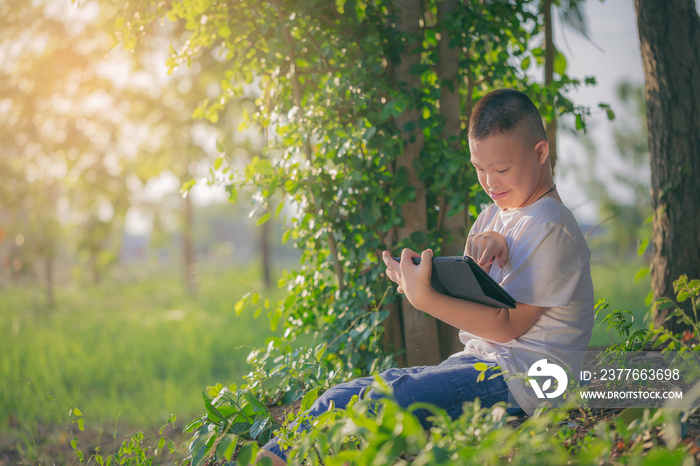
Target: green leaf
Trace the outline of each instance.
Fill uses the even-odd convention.
[[[637,253],[639,257],[643,256],[647,249],[650,241],[649,238],[642,238],[639,243]]]
[[[659,336],[652,346],[652,348],[654,348],[668,340],[670,337],[670,336],[666,334],[663,334]]]
[[[257,454],[259,449],[258,443],[250,443],[241,448],[238,454],[237,459],[238,464],[242,466],[246,466],[250,464]]]
[[[478,371],[483,372],[487,370],[488,370],[488,365],[482,362],[478,362],[473,365],[473,367]]]
[[[197,181],[193,179],[186,182],[181,186],[180,193],[184,195],[185,195],[190,192],[193,187],[195,186],[196,182]]]
[[[646,306],[650,306],[653,300],[653,290],[650,290],[647,295],[645,299],[645,304]]]
[[[237,444],[237,436],[235,435],[227,434],[220,442],[217,451],[217,456],[225,459],[229,462],[231,460],[236,448]]]
[[[322,343],[316,347],[315,358],[320,361],[323,356],[325,353],[328,347],[326,343]]]
[[[250,431],[250,435],[252,439],[256,439],[266,428],[269,422],[269,418],[265,416],[256,416],[255,421],[251,427]]]
[[[410,238],[411,242],[417,247],[421,246],[425,244],[427,240],[427,237],[425,233],[421,231],[415,231],[411,233]],[[419,253],[422,251],[416,251]]]
[[[212,446],[207,444],[213,435],[213,431],[209,431],[204,425],[198,432],[194,439],[190,444],[187,452],[192,455],[191,466],[201,466],[205,461],[207,454],[211,447]]]
[[[667,309],[675,306],[675,302],[667,298],[661,298],[655,302],[655,307],[658,311],[659,310]]]
[[[554,67],[554,71],[561,76],[565,76],[567,65],[567,61],[565,55],[557,51],[555,56]]]
[[[265,214],[260,217],[256,223],[256,225],[260,225],[266,222],[271,218],[271,214],[270,212],[266,212]]]
[[[613,121],[615,119],[615,115],[609,104],[608,104],[601,103],[597,106],[606,112],[606,115],[609,121]]]
[[[225,418],[211,402],[205,395],[204,400],[205,406],[209,419],[215,422],[224,422]]]
[[[380,111],[379,119],[380,121],[384,121],[391,117],[393,115],[394,111],[395,104],[394,101],[388,101],[384,106],[381,112]]]
[[[202,418],[198,418],[189,423],[188,425],[184,427],[183,431],[186,432],[190,432],[195,428],[196,428],[200,427],[203,422],[204,422]]]
[[[302,400],[300,410],[301,412],[305,412],[309,410],[318,397],[319,387],[316,387],[305,394]]]
[[[233,424],[232,424],[230,428],[229,427],[229,432],[233,434],[242,434],[247,433],[249,432],[251,427],[251,423],[247,422],[237,422]]]
[[[265,405],[256,398],[252,393],[246,392],[245,397],[252,407],[255,413],[259,415],[267,415],[268,411]]]
[[[532,59],[528,56],[522,61],[521,65],[521,69],[524,71],[525,71],[529,68],[531,60]]]
[[[635,283],[639,281],[648,275],[650,271],[649,267],[644,267],[639,269],[635,275],[634,279]]]

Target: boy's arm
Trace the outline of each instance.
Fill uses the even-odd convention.
[[[401,262],[397,264],[386,251],[383,255],[384,261],[387,266],[387,274],[391,280],[399,284],[399,290],[405,292],[407,298],[413,306],[455,327],[480,337],[500,342],[506,342],[519,337],[526,332],[545,308],[521,303],[516,303],[516,309],[500,309],[468,301],[450,297],[436,292],[430,284],[432,250],[423,251],[421,263],[416,266],[410,259],[419,255],[409,249],[403,249],[401,256]]]
[[[499,342],[506,342],[517,338],[524,334],[546,308],[516,302],[516,309],[500,309],[440,294],[432,288],[414,297],[415,302],[411,301],[414,307],[427,313],[438,319],[464,331],[483,338]]]

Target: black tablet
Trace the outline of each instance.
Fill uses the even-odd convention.
[[[432,258],[432,265],[431,284],[437,292],[450,296],[499,308],[516,308],[516,301],[469,256],[443,256]],[[419,264],[421,260],[420,256],[411,258],[415,264]],[[393,258],[400,262],[400,258]]]

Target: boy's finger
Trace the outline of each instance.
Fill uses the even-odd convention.
[[[382,258],[384,262],[387,267],[387,269],[394,270],[394,271],[398,269],[399,265],[397,261],[392,258],[388,251],[383,251],[382,254]]]
[[[488,258],[489,248],[482,245],[482,246],[478,248],[477,256],[476,257],[479,264],[480,265],[484,265],[488,260]]]
[[[410,259],[413,257],[421,257],[416,253],[408,248],[404,248],[401,253],[401,261],[399,269],[400,268],[401,269],[409,264],[413,265],[413,261]]]
[[[471,235],[467,237],[465,248],[465,255],[467,255],[473,258],[474,257],[473,250],[474,246],[474,242],[473,235],[472,237]]]
[[[498,259],[498,264],[499,268],[504,268],[507,263],[508,259],[508,255],[505,252],[505,250],[501,250],[497,257]]]
[[[392,259],[388,251],[384,250],[383,252],[382,250],[382,258],[385,264],[388,265],[389,265],[389,260],[391,260]]]
[[[486,247],[488,248],[485,248],[481,256],[480,257],[479,264],[483,266],[487,265],[493,262],[494,260],[494,255],[492,249],[493,248]]]

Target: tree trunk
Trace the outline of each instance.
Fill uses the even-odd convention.
[[[455,14],[458,4],[457,0],[445,0],[438,3],[438,24],[440,28],[440,40],[438,46],[439,55],[437,73],[441,88],[440,105],[440,114],[444,119],[444,123],[442,136],[448,143],[451,148],[459,150],[461,146],[460,80],[458,74],[460,55],[459,48],[449,46],[451,35],[449,30],[442,25]],[[466,192],[464,201],[465,209],[457,214],[448,217],[444,212],[443,224],[437,227],[449,231],[449,240],[443,243],[442,255],[463,255],[468,228],[468,217],[466,207],[469,203],[469,196]],[[452,354],[463,349],[458,337],[459,329],[438,320],[438,330],[440,346],[441,359],[445,359]]]
[[[391,302],[384,307],[389,311],[389,316],[383,321],[384,330],[382,337],[382,345],[384,350],[388,353],[394,354],[394,359],[397,367],[403,367],[407,366],[407,361],[405,352],[405,348],[402,317],[399,304],[398,302]]]
[[[190,294],[195,295],[196,291],[195,262],[195,254],[193,242],[193,218],[191,198],[188,194],[183,200],[184,204],[183,233],[183,254],[185,281],[187,290]]]
[[[652,289],[655,297],[675,297],[672,282],[684,273],[692,279],[700,277],[700,218],[697,214],[697,207],[700,203],[700,190],[697,183],[700,178],[700,20],[693,0],[672,0],[662,1],[634,0],[645,78],[645,94],[651,173],[653,219],[652,231],[654,248],[651,270]],[[664,322],[668,311],[658,311],[654,317],[654,325],[679,330],[672,321]],[[686,312],[690,309],[688,301],[684,303]]]
[[[543,0],[541,5],[543,11],[545,26],[545,85],[551,84],[554,79],[554,64],[556,57],[556,50],[553,39],[552,4],[552,0]],[[556,142],[557,122],[556,110],[553,110],[551,121],[545,121],[545,128],[547,139],[549,143],[550,157],[550,164],[553,172],[557,159],[557,146]]]
[[[384,331],[382,335],[382,344],[384,351],[394,355],[395,362],[398,367],[405,367],[407,364],[405,350],[402,316],[400,302],[395,301],[387,304],[385,307],[389,311],[389,315],[383,322]],[[392,228],[383,242],[391,249],[392,245],[396,244],[396,229]],[[381,255],[377,254],[378,263],[382,263]]]
[[[413,232],[427,232],[427,210],[426,189],[418,174],[414,164],[419,158],[424,145],[423,133],[418,126],[420,113],[414,101],[397,119],[398,128],[403,134],[403,154],[396,159],[397,170],[405,169],[408,176],[408,183],[414,190],[416,197],[414,201],[407,201],[402,207],[403,226],[397,229],[397,237],[399,241],[409,238]],[[407,364],[411,366],[437,364],[440,360],[440,349],[436,319],[414,308],[405,297],[401,299],[403,325]],[[411,67],[420,63],[420,55],[412,52],[421,45],[420,32],[420,21],[422,17],[421,0],[397,0],[396,5],[396,27],[406,40],[406,46],[401,53],[400,61],[395,68],[395,76],[399,89],[411,94],[421,86],[420,77],[410,74]],[[414,244],[419,253],[425,245]]]

